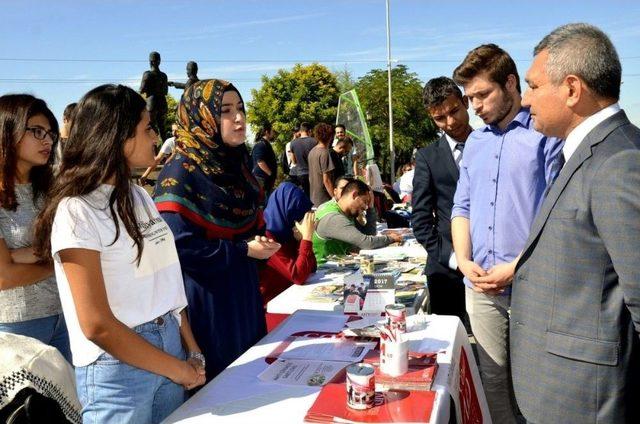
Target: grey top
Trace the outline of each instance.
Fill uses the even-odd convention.
[[[291,143],[291,150],[295,157],[296,161],[296,175],[300,176],[309,175],[308,156],[311,150],[316,146],[317,142],[314,137],[303,137],[295,139]]]
[[[62,313],[55,277],[53,276],[34,284],[4,290],[0,290],[0,323],[8,323],[19,322],[56,315]],[[16,184],[15,188],[18,205],[16,211],[11,211],[0,207],[0,238],[4,239],[8,249],[15,249],[31,246],[33,222],[42,204],[41,200],[34,206],[31,184]]]
[[[355,223],[346,216],[341,213],[331,213],[319,220],[316,231],[319,236],[325,239],[337,239],[348,243],[361,249],[374,249],[386,246],[393,242],[391,238],[383,235],[379,236],[365,234],[356,228]]]

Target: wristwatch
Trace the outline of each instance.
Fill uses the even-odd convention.
[[[188,359],[195,359],[200,362],[202,367],[205,368],[206,363],[205,356],[201,353],[192,351],[188,353]]]

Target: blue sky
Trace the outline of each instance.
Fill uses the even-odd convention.
[[[347,68],[357,78],[371,69],[386,67],[385,0],[339,0],[133,1],[42,1],[3,1],[0,19],[0,93],[28,92],[45,99],[59,118],[66,103],[78,100],[91,87],[108,82],[125,83],[138,89],[141,74],[148,68],[147,58],[150,51],[157,50],[163,55],[161,68],[173,80],[184,80],[186,61],[199,61],[199,78],[216,77],[233,81],[248,102],[251,89],[259,87],[261,74],[271,75],[281,68],[290,68],[295,63],[320,62],[335,70]],[[597,25],[610,35],[622,60],[623,80],[621,103],[634,123],[640,122],[640,1],[583,1],[565,0],[528,2],[508,1],[459,2],[404,0],[391,0],[392,58],[408,66],[423,82],[440,75],[449,76],[468,51],[481,43],[494,42],[506,49],[516,60],[522,78],[530,64],[532,49],[543,36],[559,24],[582,21]],[[182,90],[169,89],[178,98]]]

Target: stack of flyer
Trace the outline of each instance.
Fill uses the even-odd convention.
[[[332,381],[345,368],[352,363],[362,361],[369,351],[376,347],[377,341],[361,341],[339,337],[316,337],[298,336],[285,341],[286,347],[270,365],[267,369],[258,376],[260,380],[272,383],[288,385],[315,386],[322,386]]]
[[[323,387],[318,397],[305,416],[305,421],[315,423],[339,422],[346,423],[388,423],[392,422],[413,423],[429,423],[436,393],[432,391],[398,391],[376,392],[374,405],[371,409],[359,410],[352,409],[347,406],[347,395],[345,383],[332,383]]]

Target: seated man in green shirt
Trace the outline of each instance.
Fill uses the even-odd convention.
[[[325,263],[327,255],[343,255],[353,252],[357,252],[361,249],[374,249],[386,246],[394,242],[402,242],[402,236],[395,234],[380,236],[364,234],[356,228],[355,220],[367,210],[371,201],[371,191],[367,184],[359,180],[351,180],[343,189],[338,200],[332,200],[322,204],[316,212],[316,230],[313,236],[313,247],[318,264]]]

